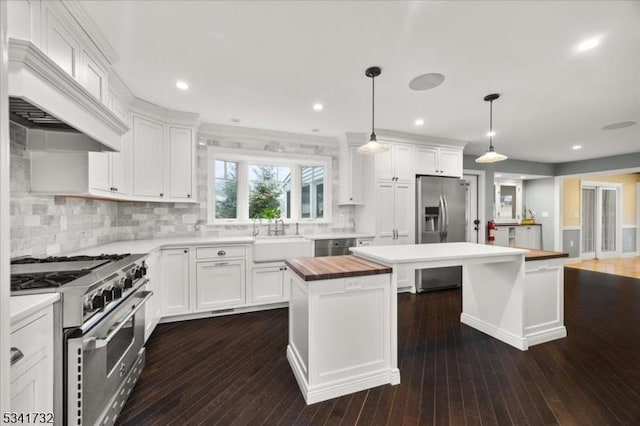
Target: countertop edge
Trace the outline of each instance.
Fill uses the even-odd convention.
[[[54,293],[39,294],[20,296],[11,296],[10,301],[10,321],[12,325],[17,323],[46,307],[55,303],[61,298],[58,292]]]
[[[285,260],[284,263],[299,277],[306,282],[345,278],[388,274],[392,274],[392,268],[385,265],[379,265],[381,269],[337,272],[323,273],[316,273],[312,275],[308,275],[297,268],[296,264],[289,260]]]

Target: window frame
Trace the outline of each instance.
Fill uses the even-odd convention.
[[[291,218],[285,218],[284,223],[331,223],[332,217],[332,157],[320,155],[257,151],[208,147],[207,166],[207,221],[208,225],[235,224],[249,224],[254,222],[248,217],[249,205],[249,174],[248,165],[266,165],[290,167],[292,171],[291,178]],[[237,162],[237,218],[215,218],[215,160]],[[323,190],[324,218],[301,218],[302,184],[301,168],[304,166],[324,167]]]

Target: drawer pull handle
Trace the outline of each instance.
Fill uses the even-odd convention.
[[[226,255],[226,251],[222,250],[219,250],[217,253],[218,256],[222,256]]]
[[[13,347],[11,347],[10,363],[13,365],[20,361],[24,356],[23,352],[17,348]]]
[[[214,264],[217,266],[222,266],[229,265],[229,263],[227,262],[219,262]]]

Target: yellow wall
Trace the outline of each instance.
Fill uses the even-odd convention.
[[[636,225],[636,183],[640,181],[640,174],[636,173],[607,176],[589,176],[581,178],[571,179],[565,179],[563,182],[563,226],[580,226],[581,200],[580,182],[584,181],[593,182],[610,182],[622,184],[622,225]]]

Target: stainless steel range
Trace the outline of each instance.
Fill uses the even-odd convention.
[[[57,314],[59,327],[56,338],[56,389],[62,389],[63,398],[57,401],[58,412],[56,418],[62,418],[65,425],[109,425],[114,423],[139,376],[144,365],[144,304],[153,294],[145,290],[147,267],[145,263],[146,254],[111,255],[14,259],[11,266],[11,295],[19,295],[58,291],[61,296],[61,305]]]

